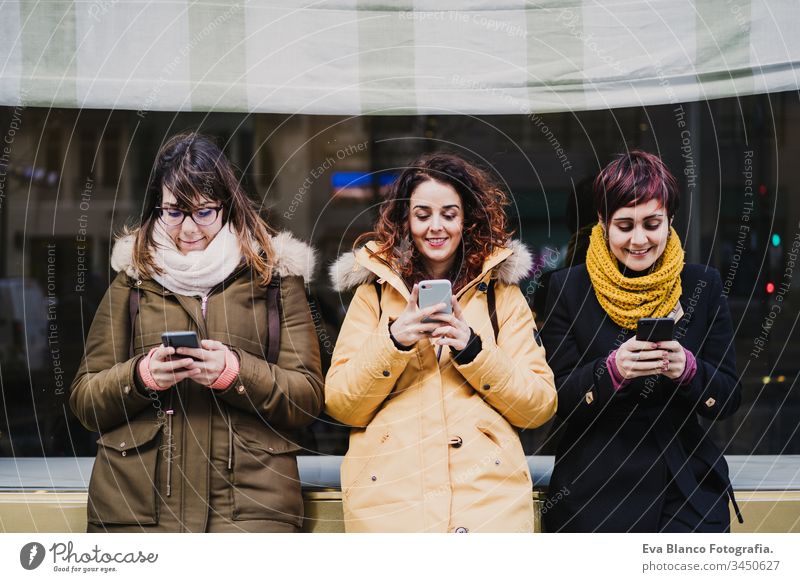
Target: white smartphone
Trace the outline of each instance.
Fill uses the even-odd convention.
[[[451,298],[452,290],[450,280],[424,280],[419,283],[418,308],[423,309],[442,303],[446,306],[440,313],[452,314],[452,302]],[[438,320],[426,318],[422,321],[426,323]]]

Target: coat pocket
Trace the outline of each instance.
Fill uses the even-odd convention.
[[[500,476],[504,484],[524,482],[530,488],[531,478],[526,459],[519,437],[512,429],[505,431],[500,427],[490,425],[486,423],[476,425],[476,429],[484,443],[488,446],[478,466],[485,468],[483,472],[489,471],[493,476]]]
[[[155,422],[132,422],[103,433],[97,441],[98,449],[90,481],[88,495],[88,521],[93,524],[150,525],[158,523],[158,463],[160,437],[163,425]]]
[[[254,520],[265,519],[285,522],[301,527],[303,519],[303,503],[296,454],[301,448],[298,444],[290,442],[272,432],[267,426],[238,423],[233,426],[233,460],[231,481],[233,486],[233,520]]]
[[[385,503],[387,494],[385,487],[390,483],[389,497],[393,493],[401,495],[398,490],[398,480],[407,471],[408,467],[403,467],[398,476],[397,465],[397,458],[390,453],[387,446],[393,449],[398,443],[393,443],[390,433],[383,427],[376,427],[372,425],[359,435],[360,439],[356,445],[354,435],[351,435],[350,447],[341,464],[341,482],[343,499],[359,506],[368,506],[375,503]]]

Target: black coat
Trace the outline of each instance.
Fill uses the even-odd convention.
[[[598,303],[585,264],[552,274],[541,335],[558,389],[558,415],[566,424],[558,449],[550,487],[551,497],[544,514],[547,531],[630,531],[649,532],[657,530],[667,483],[673,474],[679,490],[700,515],[709,515],[727,493],[732,493],[726,460],[699,423],[698,415],[711,420],[730,416],[739,407],[742,388],[736,374],[731,318],[718,270],[700,265],[686,265],[682,272],[682,293],[680,300],[685,315],[675,325],[675,339],[696,356],[697,372],[690,384],[678,388],[675,382],[661,375],[637,378],[615,393],[606,366],[607,355],[636,333],[617,326]]]

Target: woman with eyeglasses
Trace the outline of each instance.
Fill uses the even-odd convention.
[[[221,150],[210,140],[194,133],[174,136],[159,151],[139,227],[124,234],[114,245],[111,264],[118,273],[97,311],[85,344],[85,355],[71,389],[70,406],[86,428],[99,433],[98,450],[89,486],[88,527],[89,532],[295,532],[301,528],[303,513],[294,431],[312,422],[323,406],[321,366],[317,340],[303,285],[313,272],[313,250],[285,233],[274,235],[246,194]],[[161,342],[164,332],[189,332],[198,338],[198,347],[171,347]]]

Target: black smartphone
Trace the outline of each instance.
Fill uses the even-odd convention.
[[[176,332],[168,332],[162,333],[162,342],[165,347],[172,347],[176,349],[180,347],[197,348],[201,348],[197,335],[195,331],[180,331]],[[173,358],[178,357],[177,353]]]
[[[636,336],[637,340],[644,341],[658,342],[665,341],[671,341],[674,336],[674,326],[675,322],[672,318],[666,317],[660,318],[640,318],[637,323],[637,331]]]

